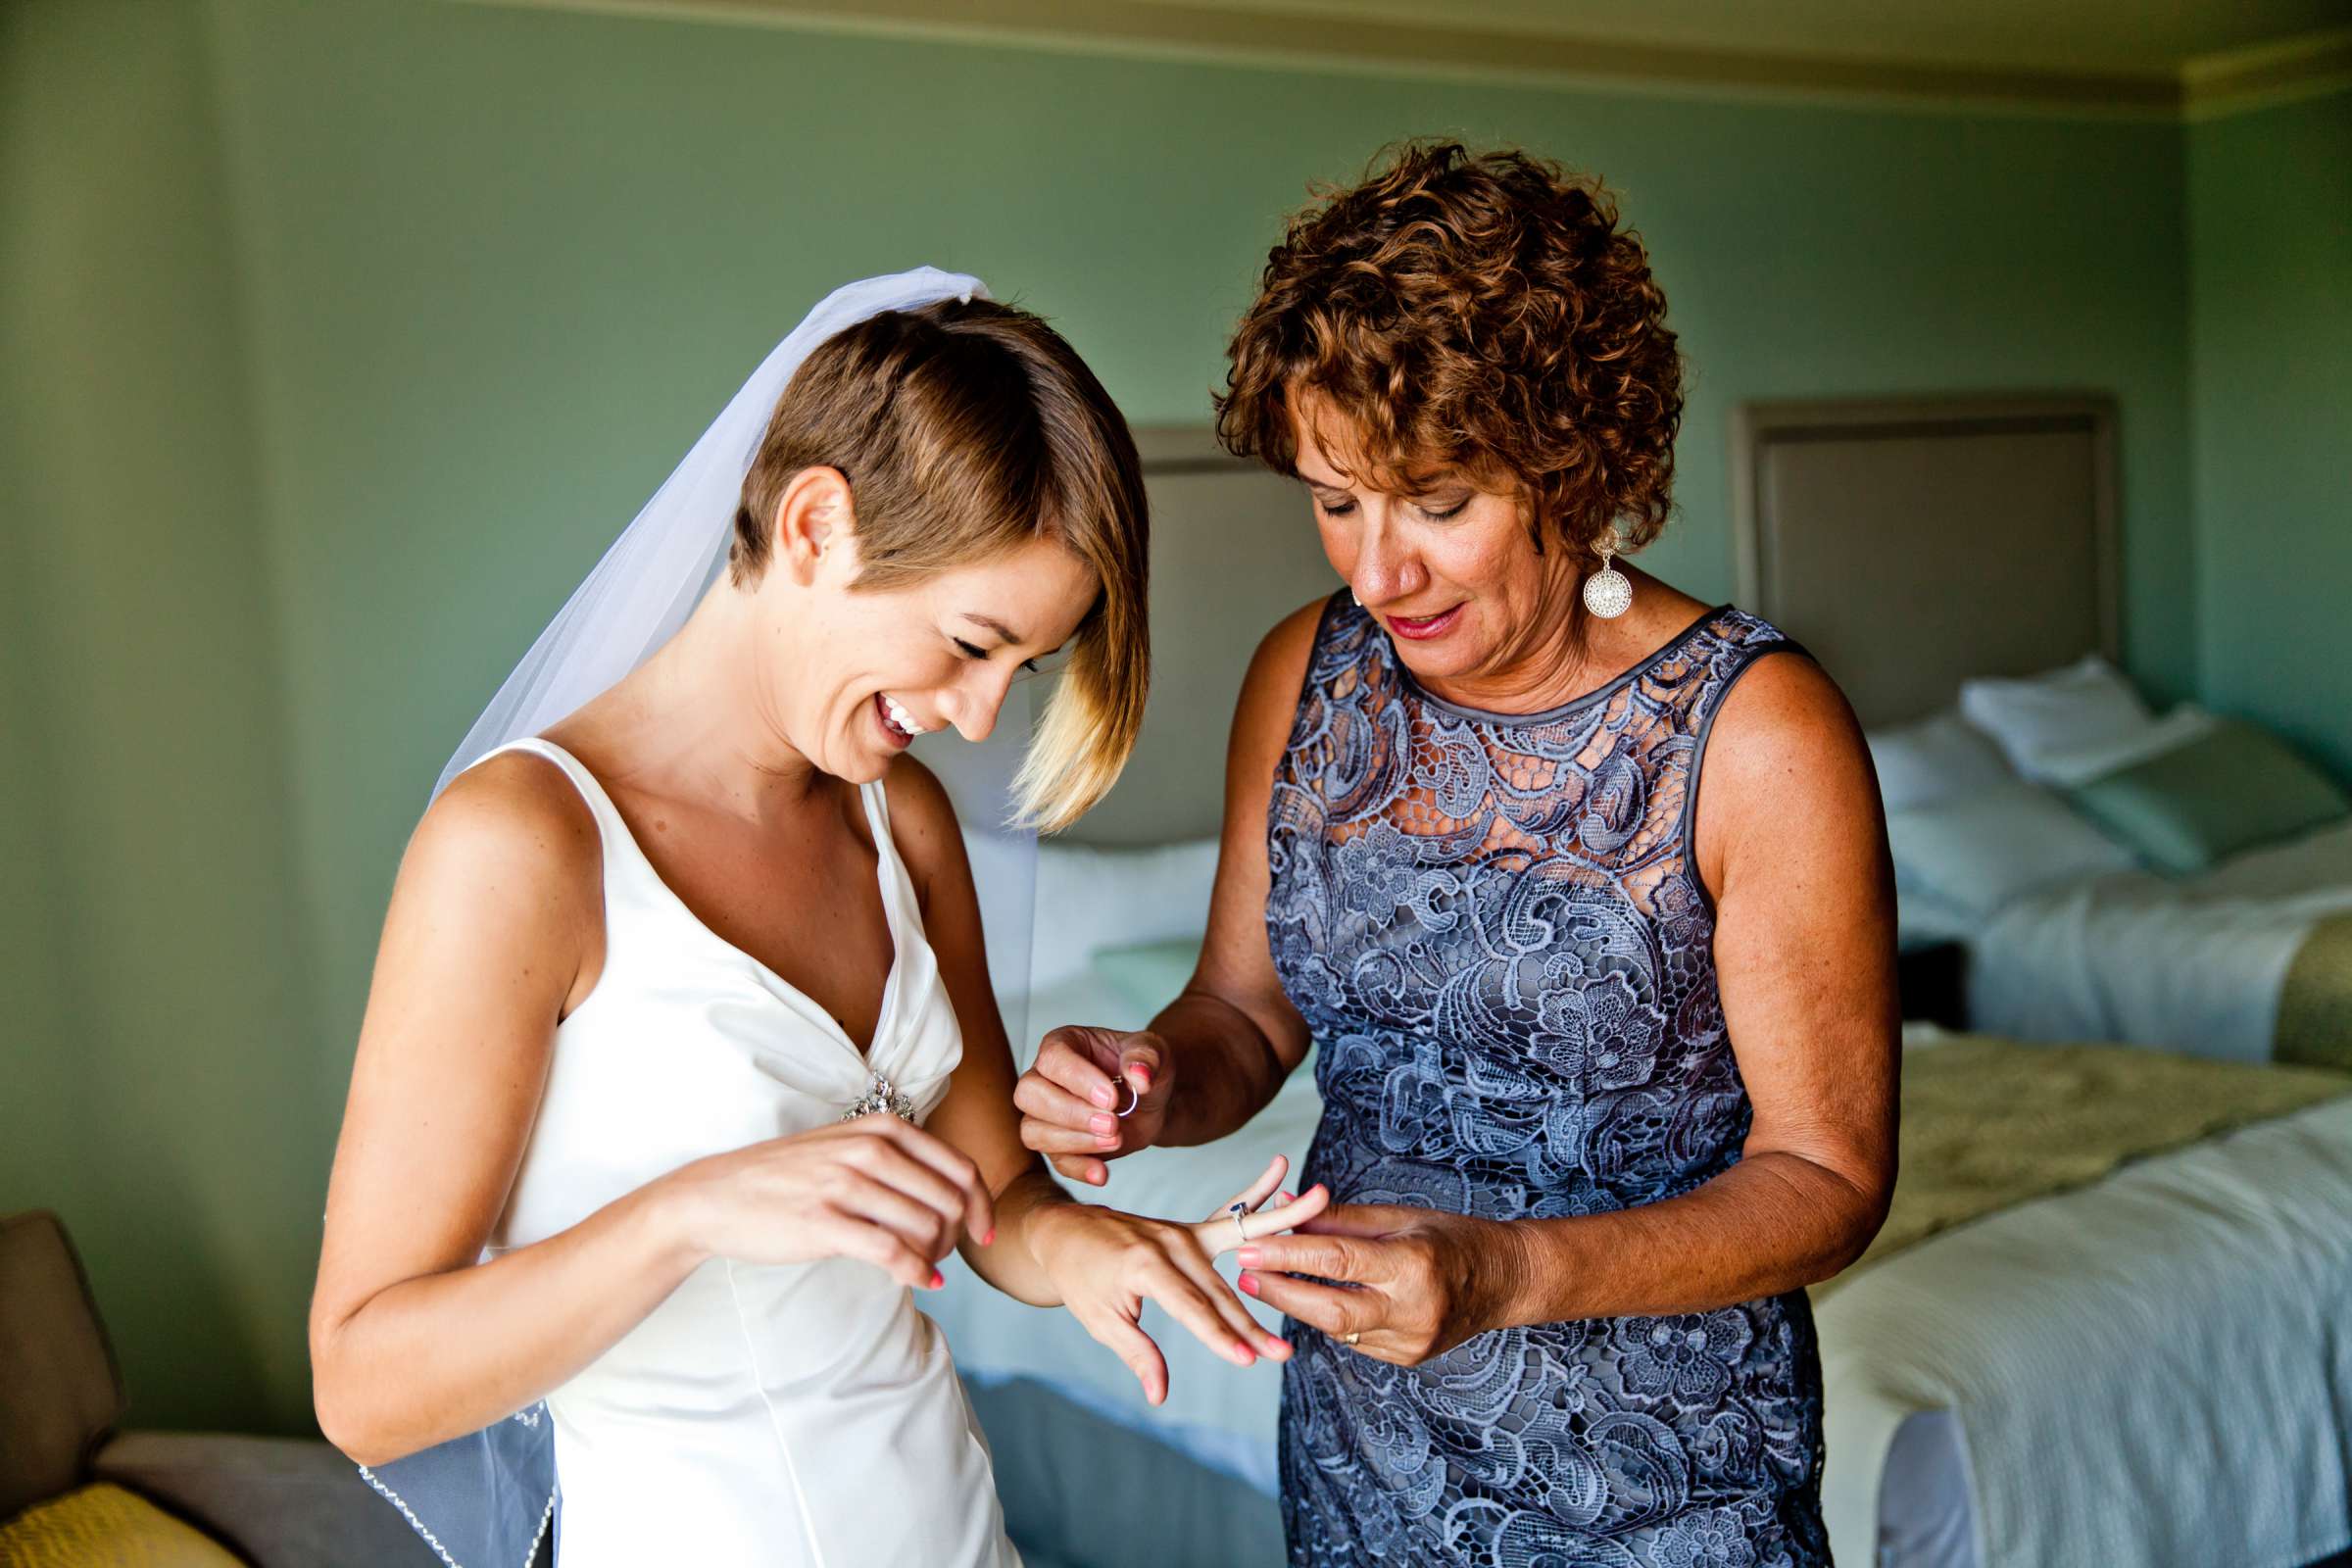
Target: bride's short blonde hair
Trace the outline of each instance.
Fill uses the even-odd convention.
[[[1074,638],[1067,665],[1038,722],[1013,791],[1022,819],[1048,832],[1066,827],[1105,794],[1124,767],[1142,720],[1149,680],[1147,507],[1139,458],[1124,419],[1099,381],[1064,340],[1038,317],[1014,307],[975,298],[879,314],[843,330],[810,352],[779,399],[744,483],[729,572],[738,584],[757,580],[767,563],[774,519],[791,477],[808,466],[834,466],[848,478],[855,496],[861,588],[887,588],[1050,538],[1088,564],[1098,592]]]

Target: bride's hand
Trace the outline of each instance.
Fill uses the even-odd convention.
[[[699,1257],[724,1256],[752,1264],[793,1264],[829,1256],[855,1257],[873,1264],[911,1288],[938,1288],[941,1278],[935,1266],[967,1231],[985,1245],[994,1238],[993,1200],[974,1162],[946,1142],[894,1115],[878,1113],[696,1159],[659,1179],[681,1236]]]
[[[1149,1402],[1156,1406],[1166,1398],[1168,1376],[1164,1356],[1139,1322],[1143,1300],[1152,1299],[1218,1355],[1247,1367],[1262,1355],[1277,1361],[1289,1357],[1291,1345],[1260,1327],[1210,1261],[1244,1240],[1229,1207],[1197,1224],[1158,1220],[1074,1201],[1042,1208],[1031,1221],[1032,1249],[1070,1311],[1094,1338],[1117,1353],[1138,1379]],[[1247,1238],[1254,1240],[1300,1224],[1326,1208],[1330,1194],[1319,1187],[1273,1209],[1250,1213]],[[1277,1190],[1288,1161],[1277,1155],[1263,1175],[1232,1200],[1254,1212]]]

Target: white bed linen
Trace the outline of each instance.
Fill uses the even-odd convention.
[[[2352,1423],[2352,1101],[2339,1100],[2120,1169],[2097,1185],[2022,1205],[1945,1234],[1862,1272],[1820,1305],[1829,1461],[1823,1500],[1838,1560],[1869,1564],[1890,1490],[1889,1446],[1914,1412],[1949,1411],[1964,1439],[1982,1562],[2019,1568],[2114,1563],[2159,1568],[2294,1568],[2345,1547],[2352,1535],[2342,1438]]]
[[[2292,958],[2318,918],[2352,909],[2352,820],[2231,858],[2200,876],[2175,880],[2142,871],[2117,873],[2024,897],[1996,912],[1969,938],[1968,1003],[1971,1025],[1983,1032],[2022,1039],[2118,1041],[2229,1059],[2257,1061],[2269,1059],[2281,985]]]

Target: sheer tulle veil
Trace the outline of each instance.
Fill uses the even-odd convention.
[[[441,772],[434,795],[464,769],[505,743],[543,731],[625,676],[678,630],[724,567],[742,486],[773,408],[799,366],[817,345],[850,325],[884,312],[989,295],[979,278],[927,268],[849,283],[826,297],[773,349],[590,572],[506,679]],[[479,1431],[360,1472],[452,1568],[525,1568],[560,1516],[553,1428],[542,1400]],[[921,758],[944,780],[963,823],[990,949],[990,965],[1013,1039],[1021,1039],[1035,886],[1035,835],[1012,826],[1012,784],[1030,729],[1030,693],[1016,681],[989,741],[972,746],[948,731],[918,740]]]

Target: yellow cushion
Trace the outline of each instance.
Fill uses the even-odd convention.
[[[0,1563],[10,1568],[245,1568],[239,1558],[198,1531],[124,1489],[98,1482],[37,1505],[0,1526]]]

